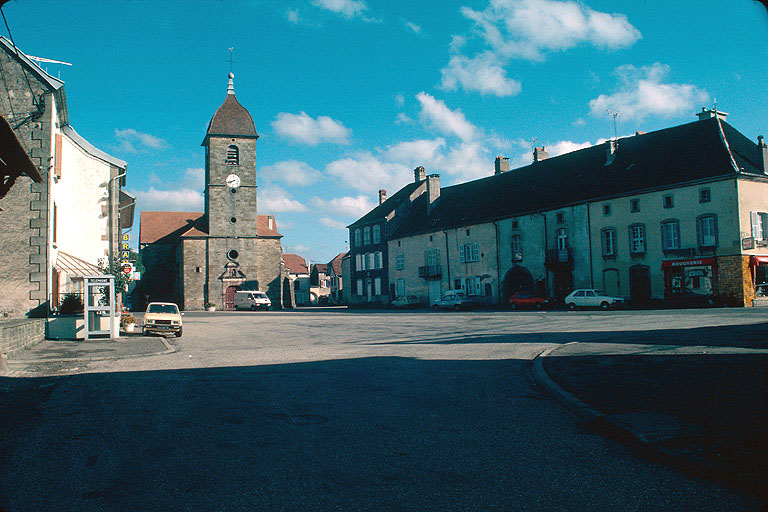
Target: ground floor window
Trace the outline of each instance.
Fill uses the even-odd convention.
[[[715,286],[716,273],[713,259],[709,258],[681,261],[666,261],[661,265],[664,272],[665,288],[665,296],[669,298],[692,297],[705,297],[713,295]]]
[[[399,297],[404,297],[405,295],[405,280],[401,278],[398,278],[396,284],[396,296]]]
[[[381,295],[381,278],[378,277],[374,279],[374,295]]]
[[[357,294],[358,296],[362,296],[364,294],[363,285],[363,280],[358,278],[356,283],[357,285]]]

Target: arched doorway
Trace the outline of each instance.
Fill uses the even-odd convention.
[[[514,266],[505,275],[502,286],[502,295],[504,304],[508,303],[510,297],[513,293],[522,292],[535,293],[536,291],[535,283],[532,274],[525,267],[519,266]]]
[[[224,310],[234,310],[234,297],[236,292],[242,288],[236,285],[231,285],[226,288],[225,295],[225,299]]]

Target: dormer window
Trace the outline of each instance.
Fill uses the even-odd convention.
[[[227,149],[226,164],[228,165],[239,166],[239,148],[235,145],[229,145]]]

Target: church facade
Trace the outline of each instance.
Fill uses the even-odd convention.
[[[202,144],[205,149],[205,169],[204,212],[141,212],[139,248],[145,271],[134,295],[134,304],[139,307],[148,301],[172,301],[185,310],[200,309],[210,303],[221,309],[231,309],[236,290],[264,290],[276,307],[284,305],[284,289],[287,273],[282,258],[281,238],[274,215],[257,215],[256,154],[257,133],[250,113],[236,100],[232,76],[230,72],[226,98],[211,120]]]

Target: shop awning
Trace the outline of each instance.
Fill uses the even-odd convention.
[[[761,264],[768,264],[768,256],[760,256],[754,255],[750,257],[750,261],[749,263],[750,267],[755,267]]]
[[[712,266],[716,263],[714,258],[693,258],[695,259],[677,260],[671,260],[663,261],[661,267],[663,269],[680,267],[695,266]]]
[[[134,223],[134,219],[136,199],[137,198],[121,189],[119,193],[120,226],[123,229],[130,229]]]
[[[79,277],[81,278],[87,275],[99,275],[102,273],[97,266],[86,261],[59,250],[56,259],[54,266],[58,271],[65,273],[71,278],[74,277]]]

